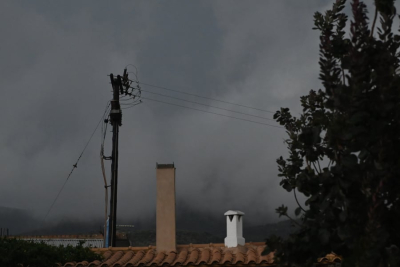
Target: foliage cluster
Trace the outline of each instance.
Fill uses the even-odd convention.
[[[82,241],[75,247],[70,245],[66,246],[51,246],[44,243],[35,243],[31,241],[20,240],[12,238],[0,238],[0,266],[28,266],[32,267],[41,266],[57,266],[57,264],[65,264],[66,262],[87,260],[86,261],[102,260],[101,255],[97,254],[87,247],[83,247],[83,242]]]
[[[267,238],[268,249],[264,252],[275,251],[275,260],[283,266],[312,266],[318,257],[322,257],[332,251],[344,258],[342,266],[400,266],[400,223],[400,82],[399,55],[400,35],[392,33],[392,26],[396,13],[393,0],[376,0],[374,19],[370,27],[365,4],[361,1],[353,0],[350,4],[353,17],[349,26],[350,35],[346,33],[347,16],[344,11],[346,6],[346,0],[336,0],[331,9],[322,14],[317,12],[314,17],[315,29],[320,30],[320,79],[324,88],[317,91],[311,90],[308,95],[301,97],[302,113],[298,118],[293,116],[287,108],[282,108],[273,116],[287,130],[288,138],[286,142],[290,156],[285,160],[282,156],[277,160],[282,187],[296,196],[296,191],[303,194],[307,199],[304,208],[300,205],[295,211],[296,216],[300,216],[299,229],[286,240],[275,237]],[[287,207],[283,206],[277,209],[280,216],[289,216]],[[375,24],[379,25],[374,35]]]

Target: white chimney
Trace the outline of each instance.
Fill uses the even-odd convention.
[[[226,216],[227,226],[227,236],[225,239],[225,246],[229,248],[232,247],[236,247],[239,245],[245,245],[245,240],[243,237],[243,221],[244,213],[240,211],[234,210],[228,210],[224,215]]]

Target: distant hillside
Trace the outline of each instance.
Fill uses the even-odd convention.
[[[258,226],[248,227],[243,230],[246,242],[263,242],[269,236],[273,234],[284,238],[288,236],[295,228],[290,221],[284,221],[279,223],[269,224]],[[224,229],[224,233],[220,235],[213,234],[208,232],[180,230],[177,231],[177,244],[197,244],[220,243],[224,243],[224,239],[226,235],[226,229]],[[130,240],[131,246],[142,246],[155,245],[156,239],[156,230],[136,230],[127,234],[128,239]]]
[[[206,232],[197,232],[185,231],[177,230],[177,244],[196,244],[219,243],[223,243],[224,241],[223,237],[218,237]],[[130,242],[131,246],[147,246],[156,244],[156,230],[139,230],[137,231],[133,231],[127,234],[127,236]]]
[[[25,235],[51,235],[74,234],[93,234],[101,232],[101,222],[78,222],[66,221],[53,226],[49,226],[38,230],[29,231],[22,233]],[[257,226],[245,227],[243,232],[246,242],[262,242],[269,236],[273,234],[286,238],[295,228],[290,221],[283,221],[281,222]],[[177,229],[177,244],[191,244],[223,243],[226,235],[226,228],[221,231],[217,231],[221,234],[215,233],[211,233],[200,229],[195,231]],[[156,235],[155,229],[135,229],[128,232],[127,236],[132,246],[142,246],[155,245]],[[207,229],[209,227],[203,227]]]
[[[41,227],[38,227],[34,229],[30,229],[17,234],[24,235],[57,235],[90,234],[98,234],[103,230],[102,221],[100,220],[84,221],[64,220],[60,222],[55,224],[48,224]]]
[[[101,218],[82,221],[75,220],[71,218],[63,219],[58,222],[39,223],[29,212],[23,210],[3,207],[0,207],[0,227],[5,228],[9,227],[11,235],[57,235],[80,234],[97,234],[103,231],[103,221]],[[207,213],[192,209],[184,204],[178,202],[177,209],[177,240],[178,244],[203,243],[223,243],[226,235],[226,220],[225,216],[214,216]],[[263,241],[272,234],[283,237],[287,237],[294,229],[289,220],[281,222],[255,226],[244,225],[243,234],[247,242],[258,242]],[[155,216],[140,220],[128,220],[120,219],[119,224],[133,224],[134,227],[131,232],[130,237],[131,242],[136,246],[147,246],[155,243]]]
[[[36,219],[35,220],[31,213],[25,210],[15,208],[5,207],[0,207],[0,228],[9,228],[9,234],[12,235],[19,234],[25,231],[33,229],[39,225]]]

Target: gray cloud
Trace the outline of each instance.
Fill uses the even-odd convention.
[[[314,11],[324,11],[333,2],[309,1],[189,1],[139,1],[114,4],[104,1],[93,2],[3,1],[0,5],[0,32],[3,36],[0,48],[2,78],[0,82],[0,103],[3,113],[3,129],[0,133],[0,162],[3,185],[0,189],[0,205],[22,208],[32,211],[40,218],[44,216],[101,116],[111,95],[108,73],[121,73],[126,65],[131,63],[137,65],[140,81],[273,111],[285,106],[300,112],[299,97],[313,88],[318,90],[318,32],[312,31]],[[295,200],[280,187],[275,160],[281,155],[286,155],[284,130],[179,108],[144,100],[143,104],[124,111],[120,140],[119,214],[124,218],[152,217],[155,207],[155,162],[164,163],[175,162],[177,169],[177,198],[186,205],[213,214],[220,214],[229,209],[241,209],[248,214],[249,222],[260,223],[277,220],[273,210],[282,203],[293,205]],[[96,134],[54,207],[49,220],[65,217],[99,217],[103,215],[104,203],[104,192],[99,160],[100,132]],[[272,118],[270,114],[186,96],[190,100]],[[214,112],[249,119],[243,116],[202,107],[195,107]],[[170,102],[182,104],[177,101],[154,96],[143,91],[144,96]],[[180,96],[143,85],[143,89]],[[110,132],[106,149],[110,153]]]

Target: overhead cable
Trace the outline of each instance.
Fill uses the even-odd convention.
[[[263,116],[259,116],[246,113],[232,110],[227,109],[210,105],[205,104],[197,102],[184,99],[180,98],[173,97],[168,95],[157,93],[147,90],[145,90],[141,89],[141,91],[157,95],[164,97],[173,99],[187,102],[195,104],[213,108],[230,112],[244,115],[258,118],[268,120],[274,121],[273,119],[264,117]]]
[[[263,125],[276,128],[284,129],[284,127],[274,125],[260,122],[250,120],[236,117],[222,114],[217,113],[203,110],[185,106],[167,102],[162,101],[149,98],[141,96],[143,97],[140,98],[152,101],[170,105],[184,108],[198,111],[215,115],[231,118],[235,119],[249,122]]]
[[[52,203],[44,218],[45,221],[57,200],[58,199],[66,184],[73,172],[77,167],[78,163],[86,149],[91,140],[92,139],[100,124],[104,119],[104,115],[107,111],[109,106],[109,104],[108,104],[105,111],[100,120],[97,124],[89,139],[84,147],[77,160],[73,166],[69,174],[63,184],[56,197]]]
[[[175,92],[179,93],[193,96],[201,98],[215,101],[232,105],[234,105],[251,109],[265,112],[274,114],[275,112],[258,108],[256,108],[248,106],[230,102],[222,100],[204,96],[199,95],[185,92],[178,90],[173,89],[161,86],[151,84],[147,83],[140,82],[140,84],[150,86],[152,87],[161,89]]]

